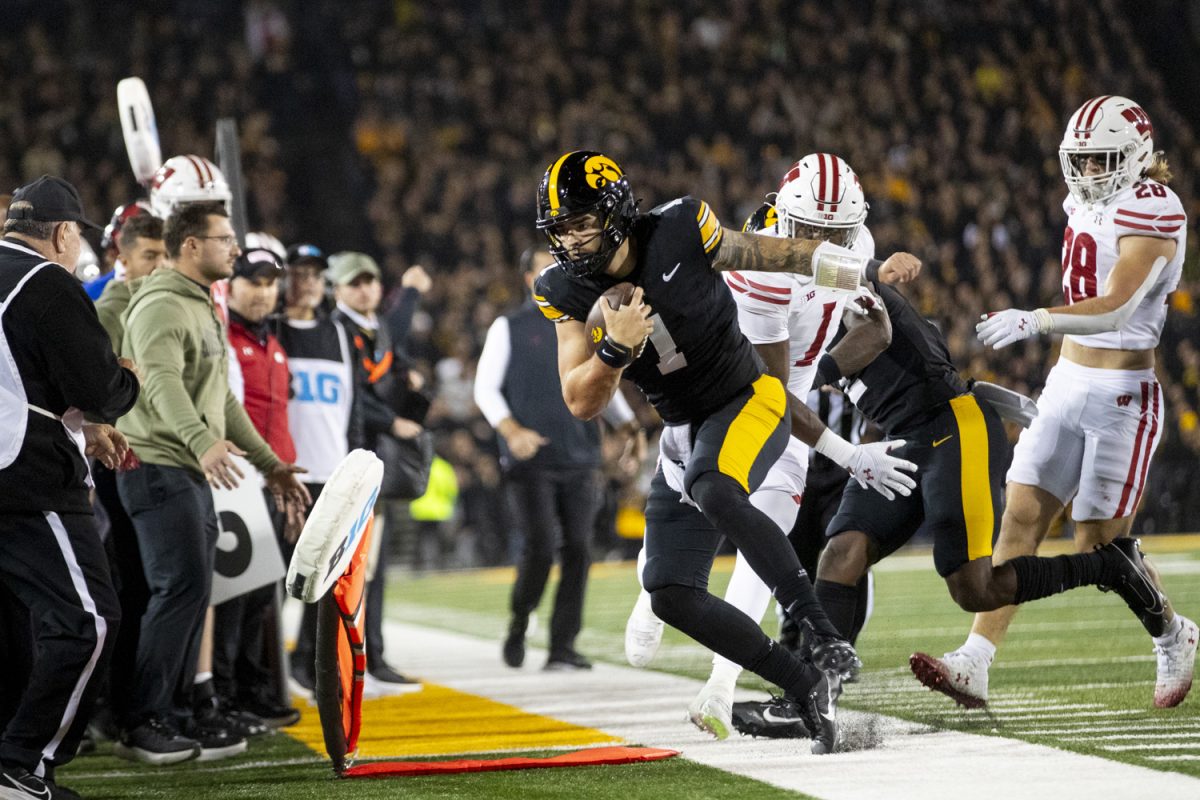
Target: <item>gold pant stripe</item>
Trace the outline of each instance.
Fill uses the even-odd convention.
[[[972,560],[991,555],[994,523],[994,516],[990,482],[988,435],[986,423],[975,397],[964,395],[951,400],[950,404],[956,419],[959,431],[961,493],[964,520],[966,525],[968,559]]]
[[[749,493],[749,473],[764,445],[778,426],[786,411],[787,406],[786,395],[781,383],[771,376],[764,374],[753,385],[753,393],[731,423],[718,456],[718,470],[736,480]]]

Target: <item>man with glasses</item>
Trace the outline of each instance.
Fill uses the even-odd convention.
[[[243,475],[230,455],[244,455],[263,475],[276,503],[296,513],[310,498],[295,476],[300,469],[279,459],[259,434],[228,386],[228,351],[223,326],[210,297],[211,283],[230,276],[240,250],[223,204],[203,202],[181,205],[166,222],[164,240],[175,269],[158,271],[145,279],[126,312],[122,354],[140,363],[145,387],[139,402],[119,426],[142,461],[140,468],[118,475],[118,489],[136,530],[150,596],[141,624],[131,703],[115,753],[151,764],[169,764],[195,757],[214,759],[245,751],[246,741],[226,727],[191,715],[191,691],[210,592],[218,528],[210,486],[232,488]]]

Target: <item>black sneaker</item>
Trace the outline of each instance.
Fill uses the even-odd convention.
[[[223,701],[215,709],[196,712],[198,716],[203,715],[209,721],[218,725],[223,725],[237,735],[244,737],[260,736],[267,733],[272,729],[262,718],[252,713],[233,706]]]
[[[247,750],[247,739],[233,730],[219,714],[206,714],[199,717],[195,716],[186,721],[183,727],[184,732],[199,744],[200,751],[197,761],[208,761],[221,759],[241,754]]]
[[[735,728],[744,735],[769,738],[811,738],[808,728],[804,721],[798,703],[783,697],[777,697],[767,701],[734,702],[732,709],[732,721]]]
[[[594,665],[585,657],[574,650],[552,653],[544,667],[544,671],[578,671],[591,670]]]
[[[818,633],[809,620],[803,621],[805,639],[809,646],[810,659],[814,665],[823,672],[836,675],[839,681],[854,680],[863,665],[851,643],[841,637]]]
[[[800,713],[812,737],[811,753],[820,755],[834,753],[838,740],[838,727],[836,719],[836,702],[840,692],[840,681],[836,676],[822,673],[819,681],[798,702]]]
[[[201,753],[201,745],[195,739],[185,736],[169,721],[160,717],[154,716],[147,719],[135,728],[124,731],[114,745],[113,753],[126,759],[159,766],[173,764],[197,758]]]
[[[1119,537],[1108,544],[1095,548],[1105,556],[1108,568],[1098,588],[1102,591],[1115,591],[1139,617],[1165,614],[1165,599],[1156,586],[1145,564],[1137,538]]]
[[[372,678],[383,683],[401,685],[405,685],[420,684],[420,681],[408,677],[400,673],[389,666],[385,663],[381,663],[377,666],[368,668],[368,673]]]
[[[525,656],[525,645],[524,628],[517,630],[511,630],[504,642],[502,650],[503,659],[506,665],[513,668],[520,668],[523,664]]]
[[[256,715],[272,728],[288,727],[297,723],[301,717],[301,711],[289,705],[284,705],[267,700],[255,698],[249,698],[238,703],[238,707],[242,710]]]

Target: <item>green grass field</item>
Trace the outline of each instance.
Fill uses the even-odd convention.
[[[1117,598],[1087,588],[1023,608],[991,673],[991,710],[966,712],[917,684],[908,672],[907,657],[916,649],[937,655],[960,644],[971,620],[953,604],[925,555],[898,555],[878,569],[876,610],[858,645],[866,667],[859,683],[847,689],[844,706],[897,716],[932,726],[1019,739],[1200,777],[1200,698],[1190,697],[1180,708],[1161,712],[1151,707],[1155,663],[1147,636]],[[115,758],[103,744],[99,755],[78,759],[60,774],[60,781],[91,798],[322,798],[563,797],[802,797],[678,758],[648,764],[363,781],[335,781],[326,760],[284,734],[253,740],[247,755],[211,764],[187,764],[165,769],[149,769]],[[495,640],[497,652],[505,628],[511,569],[397,576],[388,590],[391,618]],[[632,563],[605,564],[593,567],[579,649],[596,659],[623,665],[623,630],[637,590]],[[1200,554],[1191,540],[1151,540],[1146,546],[1164,572],[1164,581],[1175,605],[1190,616],[1200,612]],[[669,628],[653,668],[698,678],[707,677],[709,654],[684,636]],[[723,591],[733,559],[719,559],[714,569],[713,590]],[[751,675],[742,684],[755,688],[768,688]],[[769,617],[764,628],[773,633],[776,624]],[[539,613],[548,620],[548,604]]]

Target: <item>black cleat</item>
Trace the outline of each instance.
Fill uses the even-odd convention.
[[[589,659],[573,650],[551,653],[543,671],[574,671],[591,670],[593,666]]]
[[[825,673],[835,675],[840,681],[853,681],[863,665],[851,643],[838,636],[818,633],[809,620],[803,620],[805,640],[809,644],[810,659],[815,667]]]
[[[1105,575],[1098,587],[1101,591],[1115,591],[1137,615],[1162,615],[1165,611],[1165,599],[1154,583],[1147,568],[1137,539],[1129,537],[1119,537],[1108,544],[1095,548],[1104,554],[1108,563]]]
[[[797,702],[778,696],[768,701],[739,702],[733,704],[732,717],[733,726],[743,735],[768,738],[811,738],[809,730],[804,720]]]
[[[823,672],[819,681],[798,701],[799,711],[812,737],[811,753],[821,755],[835,752],[838,741],[838,725],[836,719],[836,702],[841,693],[840,678]]]

